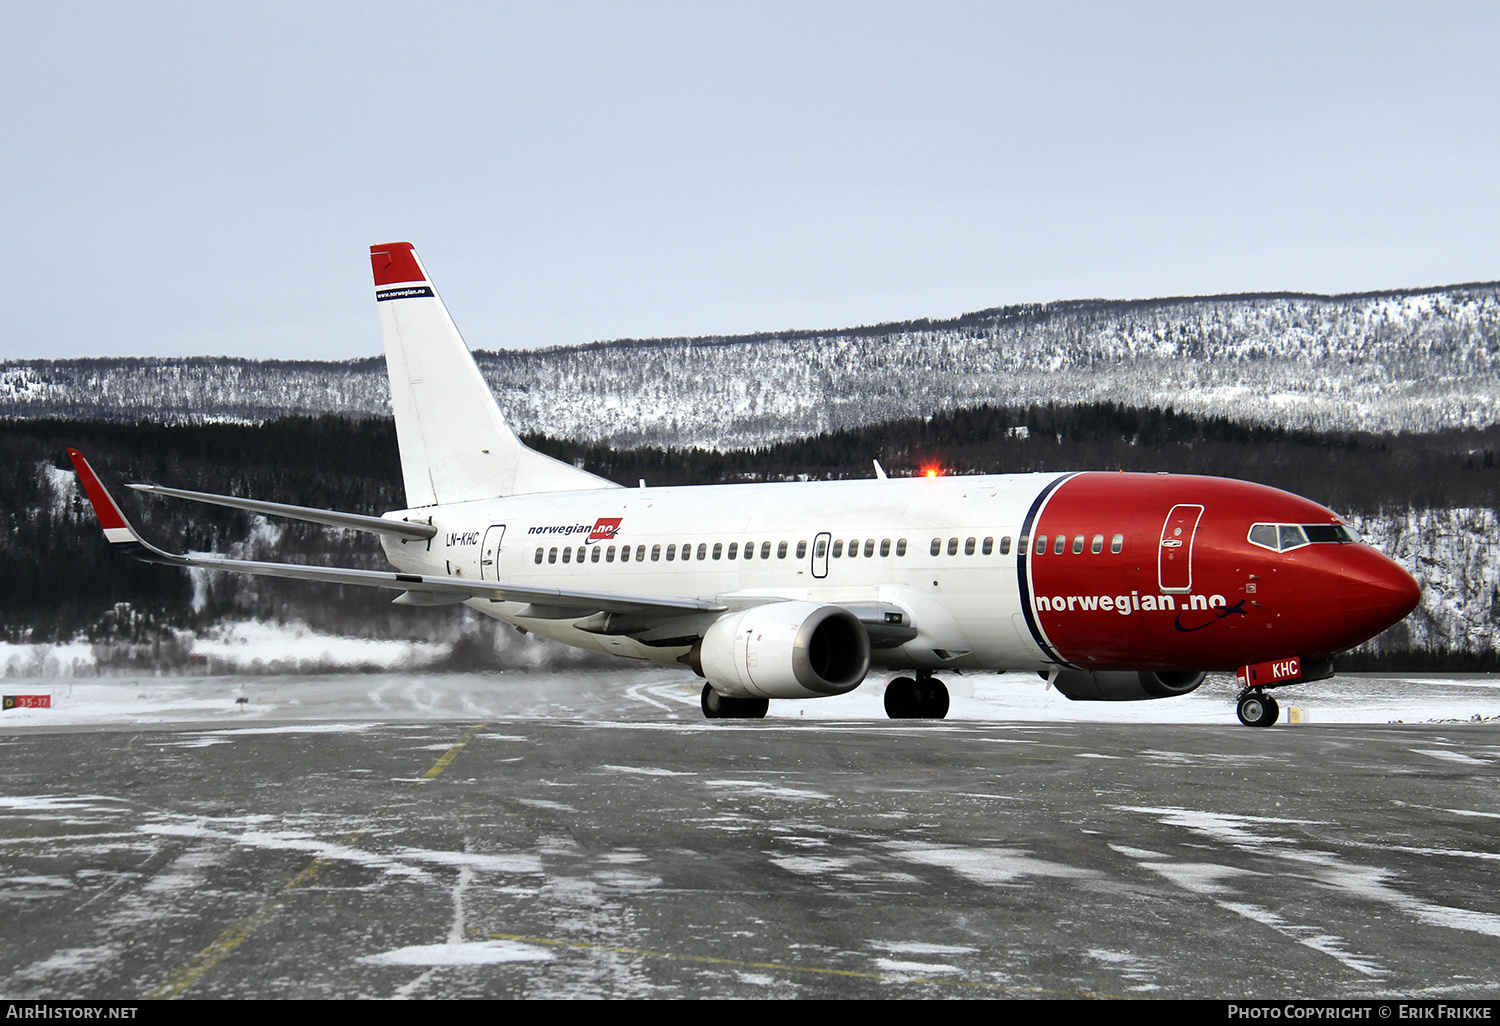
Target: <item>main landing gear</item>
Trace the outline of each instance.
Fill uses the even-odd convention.
[[[921,718],[930,719],[943,719],[949,710],[950,702],[949,692],[943,682],[928,674],[919,674],[918,678],[898,677],[889,683],[885,691],[884,704],[888,716],[893,719]]]
[[[1275,724],[1279,718],[1280,711],[1277,701],[1256,687],[1242,691],[1237,700],[1237,714],[1240,721],[1247,726],[1268,727]]]
[[[722,695],[715,691],[710,684],[705,683],[701,696],[701,707],[705,716],[710,719],[728,718],[759,719],[766,717],[770,700],[762,698],[735,698]]]

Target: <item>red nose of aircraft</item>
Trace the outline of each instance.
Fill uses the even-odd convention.
[[[1421,596],[1419,584],[1402,567],[1373,549],[1358,545],[1340,546],[1339,593],[1345,631],[1363,640],[1378,634],[1401,620],[1416,608]]]

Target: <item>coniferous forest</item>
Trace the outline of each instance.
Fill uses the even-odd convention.
[[[464,610],[393,607],[386,592],[219,574],[191,574],[124,558],[106,546],[73,478],[67,447],[84,451],[149,538],[169,548],[370,568],[384,567],[377,543],[366,535],[259,517],[223,508],[143,496],[121,487],[131,480],[370,514],[404,506],[394,427],[389,418],[287,417],[257,425],[130,423],[48,419],[0,421],[0,444],[12,473],[0,479],[0,639],[10,641],[114,640],[169,647],[175,632],[235,619],[306,623],[315,629],[354,636],[415,638],[454,629],[454,618],[476,617]],[[622,484],[665,485],[871,476],[875,458],[894,476],[918,473],[928,465],[959,474],[1075,470],[1163,471],[1239,477],[1303,494],[1350,516],[1376,543],[1412,568],[1435,599],[1367,650],[1342,660],[1345,667],[1489,669],[1497,662],[1490,630],[1500,613],[1492,553],[1500,428],[1420,434],[1326,433],[1236,423],[1219,418],[1103,403],[1078,405],[982,406],[736,451],[642,448],[620,450],[531,435],[528,444]]]

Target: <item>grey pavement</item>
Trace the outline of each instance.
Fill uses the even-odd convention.
[[[931,723],[795,718],[709,724],[690,715],[691,683],[626,694],[585,686],[561,716],[499,707],[482,719],[249,721],[119,727],[59,724],[0,733],[0,995],[7,998],[382,997],[1493,997],[1500,993],[1500,789],[1500,724],[1315,724],[1266,730],[1188,723],[1026,723],[976,719]]]

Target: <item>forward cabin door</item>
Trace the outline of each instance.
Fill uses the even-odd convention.
[[[501,544],[505,530],[505,525],[493,525],[486,530],[481,550],[480,571],[482,579],[493,580],[499,580],[498,568]]]
[[[1191,590],[1192,580],[1191,560],[1196,529],[1204,510],[1203,505],[1183,504],[1172,507],[1165,521],[1159,546],[1159,584],[1162,591],[1168,593],[1184,593]]]

